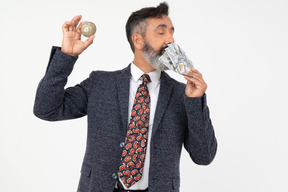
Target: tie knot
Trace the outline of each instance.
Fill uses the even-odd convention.
[[[146,84],[151,81],[150,76],[148,74],[144,74],[141,76],[143,79],[143,83]]]

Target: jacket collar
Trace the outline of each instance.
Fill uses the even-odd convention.
[[[120,107],[121,119],[122,117],[123,130],[125,130],[125,135],[126,133],[126,132],[128,124],[128,116],[129,98],[130,79],[131,75],[130,70],[130,65],[132,64],[129,64],[128,67],[127,67],[120,71],[120,72],[116,80],[117,84],[118,100],[119,98],[118,102]]]

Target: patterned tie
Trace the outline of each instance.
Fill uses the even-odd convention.
[[[143,83],[139,85],[136,94],[132,110],[129,125],[128,123],[127,134],[125,140],[125,145],[123,149],[122,156],[122,161],[119,168],[118,175],[124,185],[128,188],[135,184],[136,182],[140,180],[142,176],[147,144],[148,134],[149,121],[150,109],[150,97],[147,85],[148,82],[150,82],[150,77],[146,74],[141,75],[143,79]]]

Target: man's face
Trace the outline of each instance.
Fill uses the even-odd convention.
[[[174,32],[174,28],[171,19],[167,16],[163,16],[162,18],[158,19],[155,18],[151,18],[147,19],[147,25],[146,32],[144,40],[143,53],[144,58],[157,69],[164,70],[168,68],[158,60],[164,54],[165,50],[169,43],[174,43],[174,39],[173,36]]]

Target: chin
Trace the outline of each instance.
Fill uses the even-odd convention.
[[[159,60],[159,59],[161,56],[162,55],[157,55],[149,56],[148,54],[144,53],[143,52],[143,56],[147,61],[148,62],[156,69],[157,69],[162,71],[170,69]]]
[[[159,61],[151,63],[150,63],[154,68],[159,70],[164,71],[170,69],[165,65],[163,64]]]

